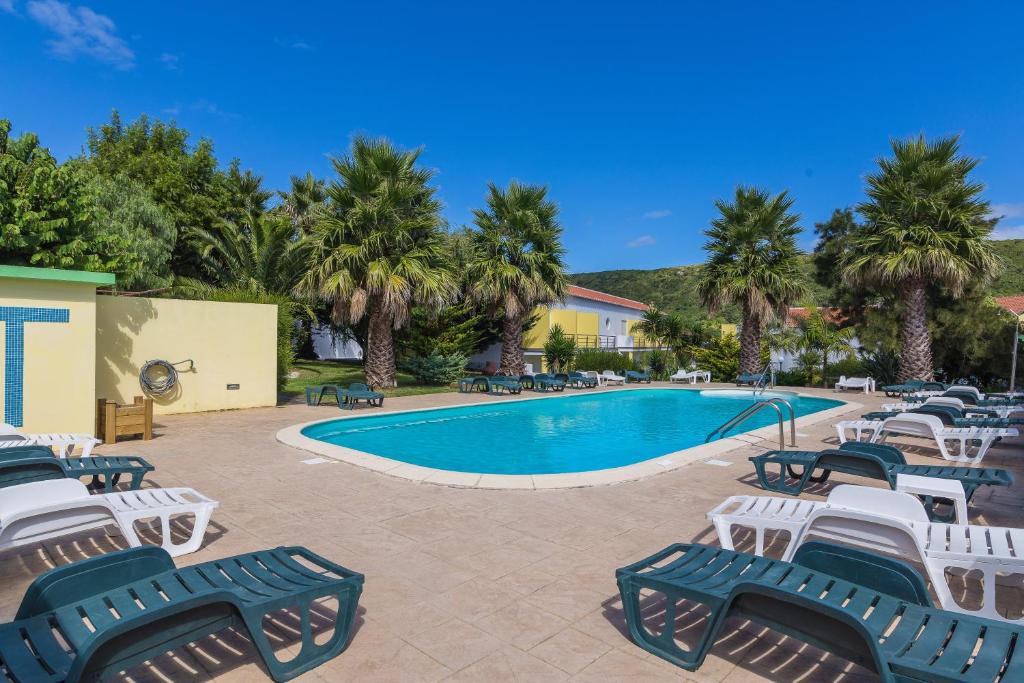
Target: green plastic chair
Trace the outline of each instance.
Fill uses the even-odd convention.
[[[130,477],[130,489],[139,489],[146,473],[154,471],[154,467],[141,457],[131,456],[98,456],[58,458],[49,447],[36,445],[0,449],[0,488],[38,481],[65,478],[79,479],[87,477],[92,479],[87,486],[93,490],[101,490],[110,493],[123,477]]]
[[[497,374],[486,378],[488,381],[488,391],[491,393],[500,394],[506,392],[514,395],[522,393],[523,385],[518,378],[501,374]]]
[[[598,386],[599,382],[596,378],[587,376],[577,371],[566,374],[567,381],[572,383],[572,385],[578,388],[594,388]]]
[[[347,389],[341,390],[344,394],[345,399],[343,403],[339,393],[339,407],[344,408],[353,409],[357,405],[359,401],[365,401],[370,407],[382,407],[385,396],[383,393],[370,390],[369,386],[364,383],[350,383]]]
[[[286,681],[338,655],[348,644],[364,577],[300,547],[283,547],[217,560],[178,569],[164,549],[148,546],[105,554],[60,567],[42,574],[29,586],[14,621],[0,626],[0,662],[5,680],[67,682],[96,681],[139,664],[175,648],[231,626],[247,634],[274,681]],[[301,649],[288,663],[278,660],[262,627],[263,616],[284,608],[293,608],[300,619]],[[335,597],[339,603],[334,632],[325,644],[315,644],[310,608],[317,599]]]
[[[531,390],[535,389],[534,375],[523,374],[519,376],[519,381],[523,388]]]
[[[564,391],[567,382],[556,378],[552,375],[545,373],[540,373],[533,376],[534,389],[538,391],[546,391],[551,388],[554,391]]]
[[[1024,653],[1018,645],[1024,637],[1023,629],[1009,624],[934,608],[920,574],[905,562],[852,548],[812,541],[801,548],[791,563],[698,544],[677,544],[616,572],[629,631],[636,645],[686,670],[696,670],[701,666],[729,617],[752,621],[872,670],[883,681],[983,682],[1024,680]],[[710,611],[692,649],[684,650],[676,641],[677,633],[690,630],[690,606],[682,600],[704,604]],[[661,597],[665,599],[654,607],[648,601]],[[680,625],[678,616],[688,620]]]
[[[648,373],[644,371],[627,370],[625,373],[625,379],[626,383],[634,382],[643,383],[651,383],[651,379]]]
[[[1001,418],[995,416],[985,417],[966,417],[964,412],[953,406],[930,404],[923,404],[918,407],[905,412],[934,415],[940,418],[945,426],[958,427],[1008,428],[1013,426],[1024,425],[1024,417]],[[875,411],[861,415],[864,420],[881,420],[901,414],[897,411]]]
[[[886,396],[893,397],[901,396],[905,394],[912,393],[923,390],[925,384],[925,380],[915,379],[911,379],[904,382],[892,385],[883,386],[882,388]]]
[[[798,496],[809,483],[824,483],[833,471],[883,481],[895,491],[897,475],[902,474],[958,480],[962,484],[968,502],[980,486],[1011,486],[1014,478],[1009,471],[995,468],[946,466],[942,465],[909,465],[898,449],[890,445],[859,442],[846,442],[838,448],[819,451],[772,451],[749,458],[754,465],[759,484],[766,490]],[[935,504],[943,501],[924,496],[923,502],[932,521],[952,522],[955,511],[951,509],[946,514],[936,509]],[[778,468],[778,472],[769,471],[769,466]],[[796,482],[787,484],[787,475]]]

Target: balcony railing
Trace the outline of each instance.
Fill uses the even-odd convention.
[[[572,334],[574,335],[568,335],[575,339],[578,348],[616,349],[616,336],[610,335]]]

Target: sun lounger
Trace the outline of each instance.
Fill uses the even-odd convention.
[[[154,488],[92,495],[81,481],[70,479],[58,479],[23,484],[6,488],[0,496],[0,551],[111,524],[116,525],[129,544],[134,547],[142,545],[134,523],[141,520],[158,519],[162,546],[172,557],[193,552],[200,548],[211,515],[218,503],[189,488]],[[193,527],[188,541],[175,544],[170,524],[173,516],[194,515]]]
[[[338,397],[339,401],[339,407],[343,408],[352,409],[357,405],[359,401],[365,401],[370,407],[382,407],[385,396],[383,393],[370,390],[369,386],[364,383],[350,383],[347,389],[340,390]]]
[[[23,446],[12,448],[0,449],[0,488],[36,481],[66,478],[77,479],[90,476],[89,489],[111,492],[123,476],[130,477],[130,489],[139,489],[146,473],[153,471],[154,467],[142,458],[133,456],[98,456],[59,458],[46,446]]]
[[[286,681],[337,656],[348,644],[364,577],[300,547],[280,547],[176,569],[167,551],[154,547],[141,547],[110,553],[62,566],[42,574],[29,586],[14,621],[0,625],[0,659],[7,680],[34,682],[73,682],[106,679],[168,651],[231,627],[238,630],[251,642],[274,681]],[[263,627],[264,616],[288,608],[296,617],[295,631],[302,639],[286,662],[279,660]],[[313,602],[324,597],[338,600],[333,634],[322,644],[314,643]]]
[[[34,445],[47,446],[57,449],[57,454],[61,457],[65,457],[73,452],[76,446],[82,448],[82,456],[89,456],[93,448],[102,441],[88,434],[45,433],[24,434],[8,423],[0,423],[0,448],[5,448]]]
[[[651,379],[648,373],[644,371],[627,370],[625,373],[625,378],[627,383],[631,382],[644,383],[651,383]]]
[[[862,391],[866,394],[873,392],[875,389],[875,383],[873,379],[869,377],[860,378],[856,377],[849,377],[841,376],[834,386],[835,390],[840,391],[849,390]]]
[[[842,421],[836,424],[837,433],[841,444],[847,441],[847,432],[854,431],[855,440],[860,441],[865,434],[870,433],[871,443],[881,443],[891,434],[923,437],[933,439],[943,458],[949,461],[976,464],[981,462],[991,446],[999,439],[1018,436],[1018,430],[1010,428],[966,427],[945,427],[938,416],[926,414],[903,413],[883,420],[856,420]],[[952,454],[945,445],[949,441],[959,443],[959,450]],[[972,455],[971,446],[977,446],[977,451]]]
[[[500,394],[506,392],[513,394],[519,394],[523,391],[523,386],[518,378],[502,375],[496,375],[486,378],[488,382],[488,391],[491,393]]]
[[[540,373],[533,376],[534,388],[537,391],[546,391],[549,389],[556,391],[564,391],[566,384],[563,380],[557,379],[552,375],[545,373]]]
[[[921,576],[907,563],[855,549],[815,541],[801,547],[791,563],[699,544],[676,544],[615,572],[630,633],[638,646],[686,670],[698,670],[729,617],[750,620],[869,669],[886,682],[1007,682],[1024,680],[1024,657],[1017,646],[1024,633],[1015,625],[934,608]],[[711,612],[698,624],[704,631],[694,632],[692,608],[682,600],[703,605]],[[677,641],[691,631],[696,644],[684,650]],[[650,604],[663,595],[663,606]]]
[[[695,385],[698,380],[706,382],[711,382],[711,373],[698,369],[687,371],[680,369],[668,378],[671,383],[678,382],[688,382]]]
[[[927,383],[923,380],[917,379],[911,379],[904,382],[896,384],[883,386],[882,389],[886,396],[893,397],[907,395],[915,392],[922,391],[926,384],[932,385],[934,383]],[[945,386],[940,385],[943,391]]]
[[[938,465],[908,465],[901,452],[890,445],[855,442],[848,442],[835,449],[819,451],[774,451],[751,457],[759,483],[764,489],[796,496],[800,494],[809,483],[825,483],[833,471],[883,481],[892,489],[897,489],[897,478],[900,474],[955,480],[962,484],[966,500],[970,501],[979,486],[1011,486],[1014,478],[1009,471],[995,468],[942,466]],[[924,503],[930,518],[939,521],[949,521],[953,515],[940,513],[935,507],[936,500],[925,499]],[[768,470],[777,466],[778,472]],[[794,483],[787,483],[787,476],[791,479]]]
[[[594,388],[599,385],[599,381],[596,377],[592,377],[579,372],[570,372],[564,377],[568,384],[576,388]],[[560,375],[556,375],[556,377],[561,377]]]
[[[601,374],[604,384],[625,384],[626,378],[622,376],[616,374],[610,370],[604,370]]]
[[[524,389],[528,389],[533,390],[535,387],[534,374],[524,374],[519,377],[519,381],[521,385]]]
[[[753,528],[756,535],[755,554],[764,555],[764,532],[771,530],[788,531],[788,543],[780,558],[789,561],[801,545],[811,540],[826,540],[906,559],[923,567],[942,608],[992,619],[1024,623],[1024,615],[1009,620],[1000,609],[996,586],[998,574],[1024,574],[1024,529],[992,527],[983,525],[932,523],[917,498],[906,493],[859,486],[842,485],[835,488],[825,501],[802,501],[764,496],[732,496],[707,514],[707,518],[714,524],[723,548],[732,549],[732,527],[737,526]],[[983,598],[975,610],[959,605],[951,592],[946,576],[977,571],[983,587]]]
[[[757,386],[766,382],[764,373],[741,373],[736,377],[735,382],[736,386],[746,385]]]
[[[882,420],[904,414],[929,414],[937,416],[946,427],[972,427],[1009,428],[1024,424],[1024,416],[1018,417],[1000,417],[989,415],[971,415],[966,411],[952,406],[926,402],[922,404],[910,404],[910,409],[889,411],[890,410],[875,411],[862,415],[863,420]]]

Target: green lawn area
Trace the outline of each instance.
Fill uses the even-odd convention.
[[[314,361],[300,360],[293,363],[292,372],[298,372],[298,377],[288,379],[283,394],[291,396],[304,394],[305,387],[312,385],[335,384],[346,386],[353,382],[366,382],[362,367],[356,364],[333,361]],[[431,386],[420,384],[408,374],[398,373],[399,387],[381,390],[388,396],[401,396],[449,392],[455,390],[449,386]]]

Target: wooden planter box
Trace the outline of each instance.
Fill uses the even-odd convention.
[[[119,405],[115,402],[104,399],[98,399],[97,419],[97,428],[96,437],[108,444],[116,442],[119,437],[128,436],[140,436],[145,440],[152,439],[153,409],[153,399],[136,396],[133,404]]]

